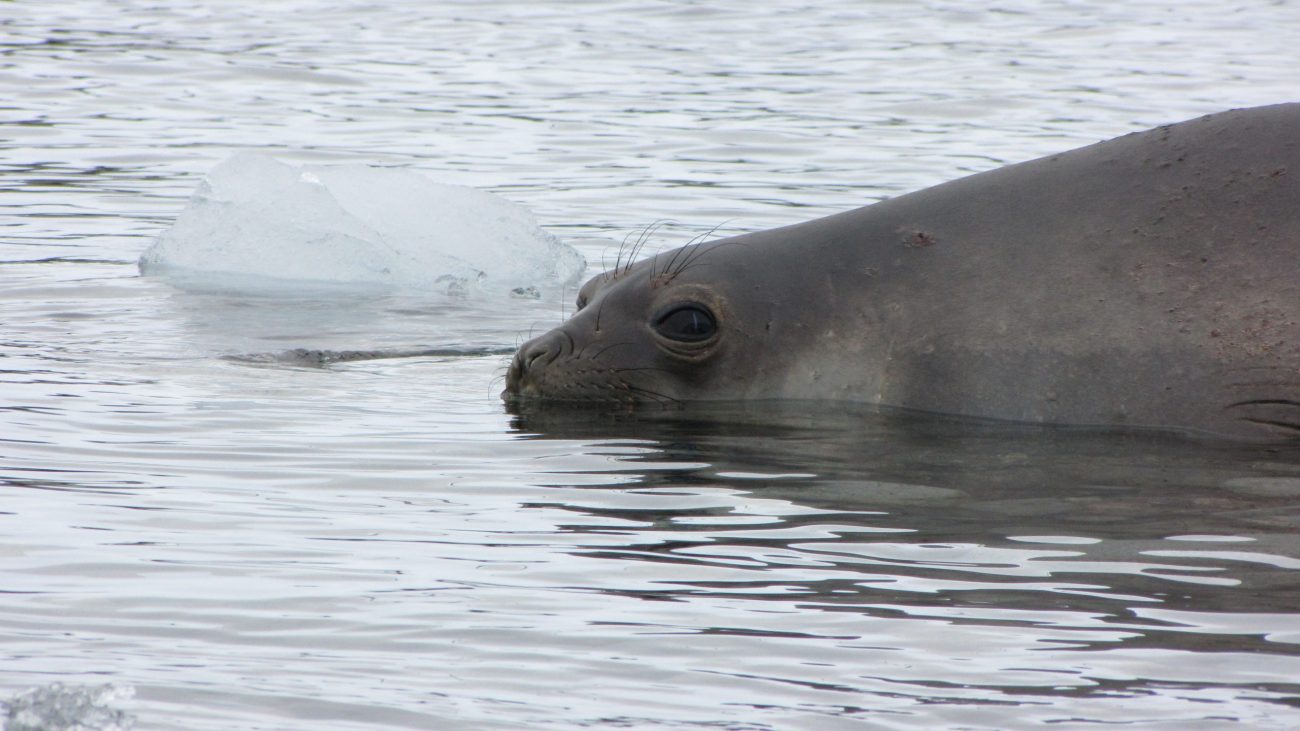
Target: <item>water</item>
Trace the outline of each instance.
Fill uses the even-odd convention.
[[[204,173],[237,150],[257,150],[297,164],[358,163],[410,169],[440,182],[475,186],[517,202],[599,268],[625,236],[662,221],[653,245],[674,246],[717,226],[726,234],[800,221],[969,173],[1223,108],[1295,99],[1295,8],[1284,3],[970,3],[734,2],[427,3],[31,1],[0,4],[0,482],[0,694],[10,709],[97,728],[202,729],[439,728],[1006,729],[1010,728],[1285,729],[1300,726],[1299,456],[1293,450],[917,419],[904,415],[790,410],[667,415],[506,413],[496,397],[508,350],[571,308],[572,292],[534,299],[407,293],[185,291],[137,274],[135,259],[176,216]],[[351,350],[405,357],[351,360]]]

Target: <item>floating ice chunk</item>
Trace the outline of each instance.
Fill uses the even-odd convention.
[[[572,283],[586,269],[582,255],[539,227],[528,210],[498,196],[468,187],[436,183],[411,171],[355,165],[295,166],[255,153],[238,153],[211,170],[178,218],[139,259],[141,273],[164,276],[181,286],[268,290],[297,285],[357,285],[387,289],[426,290],[455,294],[477,289],[506,293]]]

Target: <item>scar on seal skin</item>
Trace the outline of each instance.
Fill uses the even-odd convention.
[[[579,291],[577,312],[559,327],[521,346],[508,371],[505,398],[524,401],[656,404],[711,400],[804,399],[864,402],[944,413],[1053,424],[1169,428],[1240,437],[1300,439],[1300,103],[1222,112],[972,176],[807,223],[690,245],[599,274]]]

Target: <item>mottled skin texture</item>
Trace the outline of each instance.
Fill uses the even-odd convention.
[[[582,288],[578,312],[560,327],[521,346],[508,373],[506,398],[575,401],[670,402],[700,400],[821,399],[867,402],[936,412],[1055,424],[1175,428],[1244,437],[1300,437],[1300,103],[1223,112],[973,176],[819,220],[690,246],[600,275]],[[716,320],[716,330],[703,342],[679,342],[655,329],[665,313],[681,307],[704,309]]]

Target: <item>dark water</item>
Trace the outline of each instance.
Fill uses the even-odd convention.
[[[540,440],[573,440],[621,451],[628,470],[590,488],[627,490],[625,479],[656,499],[625,507],[538,501],[574,513],[571,529],[600,543],[582,553],[621,565],[645,561],[670,578],[639,591],[613,590],[648,601],[728,603],[745,609],[675,630],[684,634],[768,639],[784,648],[785,662],[745,653],[729,674],[798,688],[805,702],[843,703],[836,716],[910,727],[1025,727],[1040,724],[1130,724],[1148,727],[1285,726],[1297,706],[1296,534],[1300,521],[1300,455],[1294,447],[1247,446],[1168,435],[1050,429],[810,405],[756,405],[651,414],[524,412],[513,425]]]
[[[793,223],[969,173],[1228,107],[1295,100],[1294,6],[1272,2],[1099,3],[687,2],[194,2],[22,0],[0,3],[0,682],[10,731],[29,728],[268,729],[1017,729],[1021,728],[1286,729],[1300,727],[1300,457],[1295,450],[1149,435],[1056,431],[794,405],[660,413],[507,413],[498,397],[509,350],[571,309],[572,293],[535,300],[398,292],[185,290],[138,274],[135,260],[181,209],[204,172],[236,150],[256,149],[292,162],[382,164],[489,190],[523,205],[600,269],[624,238],[662,221],[648,251],[718,228],[725,234]]]

